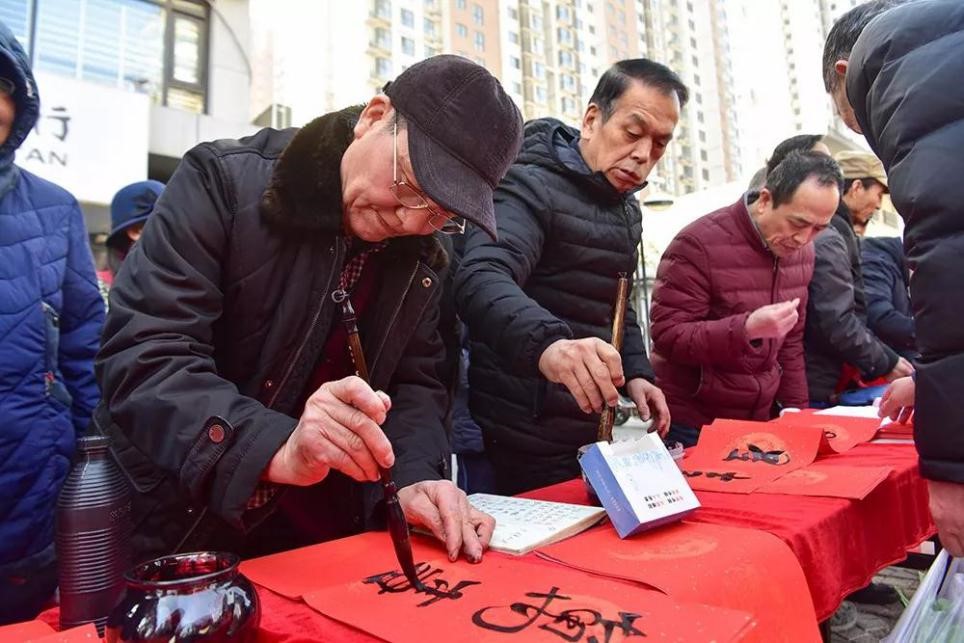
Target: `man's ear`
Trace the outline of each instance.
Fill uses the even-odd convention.
[[[758,207],[766,207],[772,203],[772,195],[770,191],[765,187],[760,189],[759,195],[757,201],[753,205]]]
[[[601,123],[602,119],[602,112],[596,104],[590,103],[587,108],[582,121],[580,135],[581,139],[589,141]]]
[[[380,124],[387,121],[390,118],[394,111],[390,98],[383,94],[378,94],[371,99],[362,111],[354,128],[354,133],[356,140],[362,137],[366,134],[377,129]]]
[[[834,64],[834,68],[837,75],[843,80],[846,76],[848,65],[848,61],[843,59],[839,59]]]

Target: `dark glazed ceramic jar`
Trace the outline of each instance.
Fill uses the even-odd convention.
[[[138,565],[125,575],[127,586],[126,594],[107,620],[106,642],[111,643],[158,643],[171,641],[186,642],[254,641],[260,620],[260,604],[252,583],[238,571],[239,557],[234,554],[218,552],[196,552],[163,557]]]

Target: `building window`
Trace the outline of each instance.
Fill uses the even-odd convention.
[[[543,63],[538,62],[534,62],[532,66],[532,71],[534,78],[541,80],[545,78],[545,67]]]
[[[701,149],[700,152],[701,160],[705,162],[706,161],[708,161],[708,155],[706,151],[706,150]]]
[[[569,92],[575,92],[576,86],[575,78],[569,74],[560,74],[560,86],[562,90]]]
[[[392,67],[391,62],[389,59],[381,57],[375,57],[375,73],[377,77],[386,79],[391,77],[392,73]]]
[[[374,40],[374,44],[381,49],[391,50],[391,35],[388,29],[378,27],[375,29]]]
[[[513,93],[517,95],[521,95],[522,93],[522,84],[516,81],[513,81],[512,86]]]
[[[468,38],[468,29],[464,24],[458,23],[456,25],[456,32],[459,38]]]
[[[484,26],[484,11],[482,7],[478,4],[473,4],[473,20],[476,26]]]
[[[512,7],[511,6],[508,10],[508,14],[510,18],[510,19],[518,21],[518,12],[516,8]]]
[[[77,0],[66,2],[0,0],[0,19],[7,24],[32,56],[33,69],[148,94],[155,103],[202,113],[206,108],[209,11],[206,3],[193,0],[112,0]]]
[[[530,27],[535,30],[542,30],[542,20],[540,16],[534,13],[530,15]]]
[[[412,28],[414,25],[414,15],[412,11],[408,9],[402,8],[401,11],[401,22],[403,26]]]
[[[423,22],[423,30],[426,36],[432,37],[436,37],[436,23],[432,20],[426,17]]]
[[[427,58],[435,56],[439,54],[439,50],[434,47],[426,45],[424,49],[425,53],[425,57]]]
[[[571,52],[562,50],[564,51],[559,51],[558,58],[560,66],[568,67],[572,66],[573,61],[573,57]]]
[[[536,99],[539,103],[543,103],[547,102],[547,93],[545,88],[538,85],[535,89],[535,95]]]
[[[518,33],[511,31],[509,32],[508,33],[508,39],[510,43],[517,44],[519,43],[519,37]]]
[[[456,0],[456,8],[459,9],[465,9],[466,7],[466,0]]]
[[[521,61],[518,57],[512,56],[510,56],[510,65],[515,69],[521,69]]]
[[[389,0],[375,0],[374,14],[378,17],[390,20],[391,18],[391,4]]]
[[[413,39],[406,37],[401,37],[401,43],[402,51],[405,55],[414,56],[415,54],[415,42]]]
[[[475,47],[477,51],[483,52],[485,49],[485,38],[483,33],[476,31],[475,34]]]
[[[569,29],[561,28],[557,28],[557,34],[558,42],[568,44],[572,43],[572,35]]]
[[[568,22],[570,18],[570,11],[567,6],[559,5],[556,9],[556,16],[558,21]]]
[[[702,172],[702,176],[704,181],[709,181],[710,177],[709,171],[707,169],[703,169]]]

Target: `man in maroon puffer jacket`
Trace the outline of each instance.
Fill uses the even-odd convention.
[[[669,437],[689,446],[696,443],[701,427],[719,418],[769,420],[774,402],[791,407],[808,406],[803,340],[808,285],[814,269],[813,237],[828,225],[838,205],[841,174],[838,165],[827,155],[811,152],[793,152],[768,175],[765,187],[757,194],[751,191],[734,204],[711,213],[685,227],[667,247],[658,269],[652,307],[653,364],[658,385],[665,393],[673,421]]]

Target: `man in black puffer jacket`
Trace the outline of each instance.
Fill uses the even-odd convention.
[[[915,442],[920,458],[920,471],[929,482],[930,506],[943,544],[954,556],[964,556],[964,410],[959,399],[964,388],[964,266],[964,157],[961,153],[964,138],[964,5],[960,0],[923,0],[901,3],[890,0],[878,0],[849,10],[833,27],[825,44],[823,69],[826,87],[846,124],[863,135],[886,168],[894,206],[906,220],[905,249],[912,272],[911,298],[921,359],[917,366],[915,396],[908,380],[898,380],[892,388],[912,392],[893,404],[915,405]],[[886,395],[880,411],[890,413],[890,395]]]
[[[898,237],[864,238],[861,245],[861,258],[865,287],[868,326],[879,338],[905,358],[913,362],[920,358],[916,346],[916,335],[909,294],[909,275],[903,250],[902,240]]]
[[[634,309],[627,309],[625,341],[620,355],[610,343],[613,304],[620,272],[631,276],[637,266],[642,217],[634,193],[644,186],[646,178],[667,147],[689,92],[675,73],[657,63],[640,59],[618,62],[601,77],[578,131],[550,118],[528,123],[522,153],[494,194],[500,241],[492,242],[478,229],[468,234],[463,262],[455,281],[459,314],[470,330],[470,410],[483,431],[486,452],[494,465],[500,493],[516,493],[578,476],[577,448],[595,440],[598,415],[604,404],[616,405],[619,387],[624,387],[644,418],[655,416],[655,427],[664,433],[670,419],[663,395],[655,386]]]
[[[495,78],[481,67],[456,56],[436,56],[411,66],[364,106],[321,116],[299,130],[264,130],[241,140],[200,144],[186,155],[155,207],[142,236],[123,265],[110,293],[110,310],[95,368],[104,397],[94,416],[97,428],[112,438],[112,451],[134,488],[135,559],[215,547],[253,556],[348,535],[379,524],[384,515],[378,469],[391,467],[405,516],[445,541],[449,556],[478,560],[494,526],[492,518],[473,509],[448,478],[449,449],[443,425],[447,399],[436,372],[443,350],[437,329],[443,250],[435,234],[462,230],[462,216],[495,235],[492,193],[521,146],[522,118]],[[370,376],[367,382],[353,375],[362,365],[348,343],[356,321]]]

